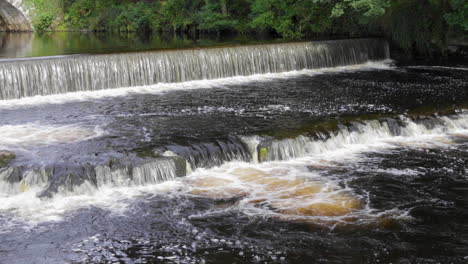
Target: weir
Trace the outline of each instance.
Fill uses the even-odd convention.
[[[49,167],[36,168],[0,166],[0,191],[8,196],[17,195],[31,190],[41,197],[51,197],[58,193],[65,195],[72,195],[92,193],[103,187],[143,186],[159,183],[188,175],[193,169],[217,167],[231,161],[239,161],[248,162],[252,164],[276,161],[284,161],[314,155],[333,152],[354,145],[372,144],[384,139],[396,146],[417,143],[404,139],[412,139],[426,135],[435,137],[448,134],[455,140],[459,131],[466,131],[468,127],[468,112],[463,112],[448,116],[441,116],[421,119],[404,116],[344,124],[336,131],[312,131],[294,138],[280,139],[256,136],[235,138],[229,138],[209,143],[186,146],[165,145],[165,149],[157,148],[149,155],[138,161],[112,160],[105,164],[94,166],[88,164],[75,166],[69,166],[57,165]],[[448,144],[453,143],[451,138],[438,139]]]
[[[258,74],[273,73],[361,64],[370,61],[389,59],[389,51],[387,41],[379,39],[352,39],[350,40],[339,40],[242,46],[163,51],[92,55],[84,55],[30,59],[6,60],[0,61],[0,100],[16,99],[40,95],[64,94],[64,93],[150,85],[160,83],[172,83],[199,80],[208,80],[238,76],[246,76]]]

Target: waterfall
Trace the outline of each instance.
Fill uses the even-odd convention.
[[[254,163],[286,160],[329,153],[354,145],[370,145],[381,140],[393,140],[396,144],[403,143],[427,136],[435,137],[443,135],[464,137],[468,128],[468,111],[448,116],[437,116],[429,118],[414,118],[407,116],[401,116],[344,124],[340,124],[337,131],[310,131],[302,135],[285,139],[278,139],[259,136],[219,139],[212,142],[200,143],[188,146],[167,145],[165,151],[159,147],[154,150],[154,156],[149,156],[139,161],[111,160],[106,164],[95,166],[87,165],[72,167],[58,165],[48,168],[0,167],[0,190],[3,195],[11,196],[32,190],[36,191],[41,197],[50,197],[57,193],[66,194],[76,194],[91,193],[105,186],[117,187],[130,186],[141,186],[155,184],[185,176],[193,169],[219,166],[227,162],[234,161],[250,162]],[[440,142],[451,141],[447,139]]]
[[[377,39],[353,39],[347,40],[320,41],[276,44],[256,45],[161,51],[92,55],[81,55],[30,59],[0,60],[0,100],[15,99],[40,95],[63,94],[63,93],[149,85],[160,83],[172,83],[199,80],[207,80],[239,76],[247,76],[257,74],[285,72],[306,69],[324,68],[358,64],[389,58],[388,44],[385,40]]]
[[[245,143],[239,139],[231,137],[223,140],[217,140],[214,142],[200,143],[186,146],[171,145],[166,148],[175,154],[186,159],[192,168],[209,168],[222,165],[223,163],[235,160],[250,161],[252,157],[250,152]]]
[[[316,155],[328,152],[332,152],[350,145],[371,144],[382,139],[394,139],[417,138],[429,135],[444,135],[468,130],[468,113],[465,112],[454,116],[446,116],[421,119],[415,119],[405,116],[401,116],[394,118],[388,118],[377,120],[371,120],[360,123],[355,122],[347,125],[340,125],[340,129],[336,131],[320,132],[314,132],[318,136],[306,136],[302,135],[292,138],[278,140],[266,138],[257,145],[258,160],[262,162],[273,161],[280,161],[293,159],[311,155]]]
[[[117,160],[104,165],[94,166],[85,165],[81,166],[70,167],[58,165],[50,167],[33,169],[21,167],[12,167],[0,168],[0,190],[2,195],[13,195],[32,190],[37,191],[39,196],[44,197],[51,197],[57,193],[73,195],[91,193],[104,186],[120,187],[149,185],[174,180],[178,177],[186,175],[186,161],[177,157],[163,157],[165,158],[150,159],[130,164],[126,164]]]

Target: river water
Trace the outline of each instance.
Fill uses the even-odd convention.
[[[274,39],[270,36],[248,36],[230,35],[218,37],[208,35],[195,37],[186,35],[162,34],[157,34],[117,33],[95,32],[55,32],[33,33],[14,33],[0,32],[0,59],[14,58],[37,57],[80,54],[97,54],[117,52],[124,52],[165,49],[175,49],[224,45],[266,43],[282,42],[280,39]]]
[[[168,82],[93,91],[47,90],[47,86],[34,94],[25,86],[15,86],[18,82],[9,82],[8,90],[17,87],[34,96],[14,95],[0,101],[0,149],[14,152],[17,156],[8,166],[0,170],[0,263],[358,263],[468,263],[468,67],[460,65],[397,64],[376,49],[386,46],[380,42],[339,42],[347,48],[321,50],[330,56],[313,55],[313,61],[322,60],[326,67],[305,66],[293,56],[270,56],[272,60],[296,61],[286,71],[276,70],[272,73],[232,74],[228,69],[214,79]],[[317,44],[273,47],[245,47],[243,52],[255,54],[296,54],[306,49],[313,53]],[[66,62],[28,60],[29,64],[44,70],[62,65]],[[216,68],[242,64],[245,59],[219,58]],[[22,69],[24,61],[0,62],[0,70]],[[269,65],[270,69],[279,69],[270,61],[258,61],[256,65]],[[345,66],[342,57],[349,58]],[[218,56],[208,52],[204,56]]]

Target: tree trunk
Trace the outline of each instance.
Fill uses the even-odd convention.
[[[227,4],[227,0],[221,0],[221,10],[223,15],[227,16],[228,14]]]

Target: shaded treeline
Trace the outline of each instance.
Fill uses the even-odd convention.
[[[27,0],[33,8],[33,22],[37,30],[81,30],[102,31],[185,32],[192,33],[207,32],[219,34],[230,32],[245,34],[265,32],[289,39],[300,39],[328,35],[346,35],[357,36],[370,35],[387,37],[408,53],[431,54],[445,52],[449,38],[464,37],[468,31],[468,2],[464,0]]]

